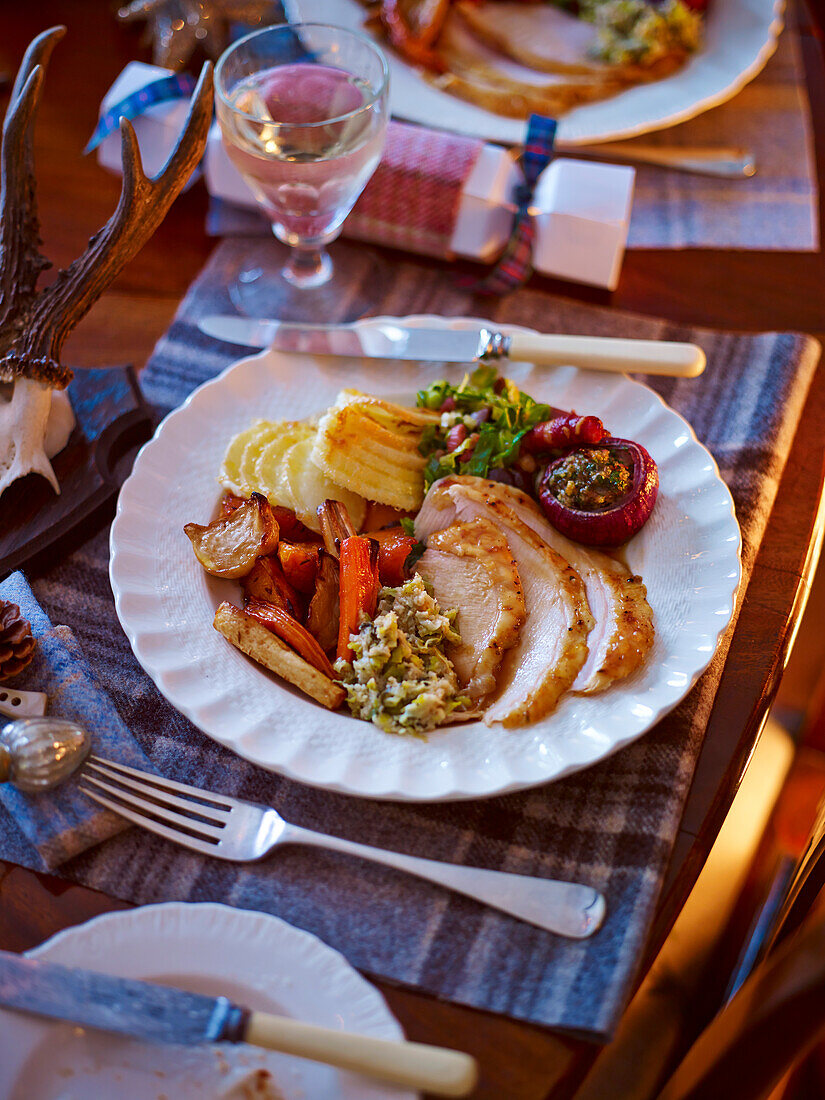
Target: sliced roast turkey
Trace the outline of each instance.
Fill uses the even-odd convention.
[[[612,95],[624,85],[624,78],[613,69],[584,71],[575,73],[567,71],[540,72],[519,63],[493,49],[475,35],[461,16],[451,8],[438,39],[438,53],[447,70],[430,78],[437,86],[486,109],[512,117],[525,117],[536,112],[556,116],[576,106]]]
[[[495,691],[497,673],[505,652],[517,643],[525,615],[525,603],[518,571],[504,534],[489,520],[478,517],[469,522],[456,522],[430,536],[427,549],[415,568],[432,587],[440,608],[458,608],[456,627],[461,637],[461,644],[449,647],[447,653],[455,668],[460,682],[472,699],[480,699]]]
[[[603,79],[611,77],[611,67],[602,62],[593,60],[589,53],[596,40],[594,24],[578,18],[551,4],[526,4],[521,0],[458,0],[455,11],[477,37],[499,52],[530,69],[542,72],[593,76]]]
[[[563,693],[571,687],[587,657],[587,636],[593,625],[583,584],[576,571],[501,500],[485,491],[483,478],[446,478],[432,486],[416,522],[416,537],[426,537],[458,520],[466,523],[478,518],[494,523],[504,535],[514,558],[523,587],[526,615],[517,644],[506,653],[498,676],[498,693],[485,712],[484,721],[488,724],[499,722],[508,727],[520,726],[542,718],[554,709]]]

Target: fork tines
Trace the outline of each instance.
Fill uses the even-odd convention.
[[[233,801],[187,785],[91,755],[80,774],[80,789],[93,800],[123,817],[170,840],[209,854],[214,854],[233,807]]]

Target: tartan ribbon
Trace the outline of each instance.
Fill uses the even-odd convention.
[[[189,97],[195,88],[195,78],[185,71],[157,78],[121,100],[101,116],[83,153],[90,153],[110,134],[119,127],[121,117],[133,119],[144,113],[150,106],[169,101]]]
[[[90,153],[110,134],[119,127],[120,118],[125,117],[131,120],[143,114],[148,108],[157,104],[190,97],[196,85],[196,79],[186,71],[160,77],[127,96],[116,104],[101,116],[83,154]],[[298,34],[287,36],[277,63],[284,63],[297,60],[313,60],[315,55],[305,49]],[[235,41],[249,32],[250,27],[238,22],[230,25],[230,41]]]
[[[479,294],[500,295],[507,293],[525,282],[532,272],[532,255],[535,236],[535,227],[531,213],[531,206],[537,181],[552,157],[557,126],[556,119],[534,114],[530,116],[524,148],[518,160],[523,179],[516,187],[512,197],[517,209],[510,237],[494,270],[474,286],[474,292]]]

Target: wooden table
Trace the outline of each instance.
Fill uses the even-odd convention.
[[[745,599],[674,851],[648,951],[651,958],[686,898],[723,820],[776,691],[804,606],[823,528],[821,501],[825,452],[825,371],[817,372],[800,422],[773,512]],[[3,10],[0,68],[14,71],[30,38],[51,24],[65,22],[70,33],[52,59],[36,132],[36,156],[40,210],[46,251],[58,267],[68,264],[109,216],[117,201],[121,183],[79,154],[93,128],[100,99],[127,60],[144,56],[137,31],[117,25],[107,5],[91,0],[41,0]],[[809,331],[825,342],[825,255],[815,254],[654,250],[628,252],[619,289],[613,294],[537,279],[537,285],[585,300],[695,324],[754,330],[767,328]],[[214,245],[203,233],[206,193],[199,186],[179,199],[159,231],[77,329],[66,346],[64,361],[77,367],[129,361],[141,366],[171,319],[180,298]],[[382,989],[410,1039],[451,1043],[478,1056],[483,1078],[475,1096],[488,1100],[532,1100],[569,1095],[588,1060],[588,1048],[538,1028],[386,987]],[[125,904],[67,882],[0,862],[0,948],[23,951],[63,928]],[[821,36],[811,18],[802,15],[802,41],[817,129],[819,185],[825,186],[825,78]]]

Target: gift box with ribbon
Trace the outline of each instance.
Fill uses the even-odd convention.
[[[629,228],[634,178],[633,168],[552,156],[553,121],[533,119],[522,154],[474,139],[394,121],[389,125],[385,152],[377,169],[343,226],[343,236],[446,259],[459,256],[491,264],[502,258],[486,289],[498,294],[518,282],[530,267],[553,277],[613,289],[617,284]],[[101,117],[90,147],[97,146],[99,162],[113,171],[120,171],[120,140],[116,130],[121,114],[132,119],[148,171],[162,165],[176,138],[187,89],[185,76],[153,66],[131,61],[116,80],[101,104]],[[212,126],[203,168],[207,189],[216,198],[243,208],[258,208],[251,191],[226,154],[217,124]]]

